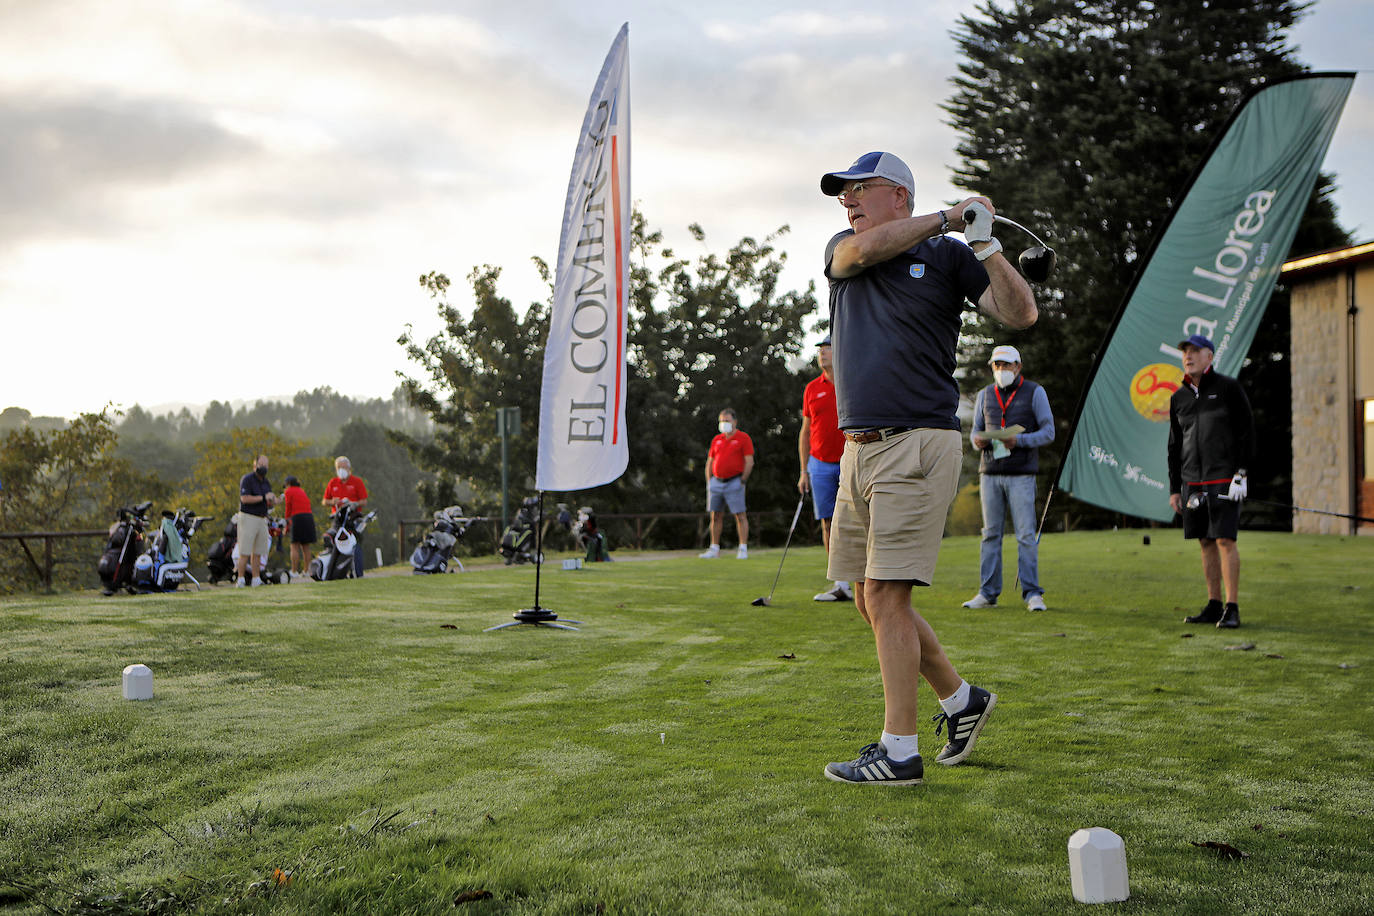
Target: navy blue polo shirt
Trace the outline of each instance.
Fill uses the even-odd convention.
[[[933,237],[896,256],[848,278],[831,278],[830,265],[836,245],[854,230],[845,230],[832,237],[825,252],[826,275],[830,283],[830,316],[837,404],[840,428],[888,427],[893,426],[958,430],[958,389],[954,377],[956,348],[966,302],[976,302],[989,285],[989,275],[970,247],[962,242],[942,236]]]
[[[273,491],[270,483],[265,479],[259,479],[254,471],[242,476],[240,484],[240,496],[264,496]],[[268,515],[269,508],[264,500],[249,504],[241,504],[240,511],[247,514],[263,517]]]

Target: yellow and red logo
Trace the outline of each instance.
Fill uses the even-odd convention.
[[[1142,368],[1132,379],[1130,393],[1132,405],[1146,419],[1156,422],[1167,422],[1169,418],[1169,402],[1172,395],[1179,388],[1181,372],[1178,366],[1164,363],[1155,363]]]

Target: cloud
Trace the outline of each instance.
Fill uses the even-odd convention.
[[[133,217],[130,193],[145,187],[172,182],[253,153],[252,144],[214,124],[202,114],[163,100],[92,97],[77,99],[23,99],[8,95],[0,98],[0,175],[0,239],[39,235],[115,231]]]
[[[885,17],[869,15],[838,15],[805,10],[782,12],[754,22],[729,22],[721,20],[712,20],[705,23],[702,30],[705,36],[722,44],[736,45],[769,39],[808,38],[847,38],[862,35],[880,34],[891,28],[893,22]]]

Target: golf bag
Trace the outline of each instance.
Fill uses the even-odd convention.
[[[354,577],[354,564],[353,555],[357,546],[357,536],[376,515],[375,511],[362,516],[351,502],[343,501],[339,505],[334,517],[332,526],[323,536],[323,551],[312,560],[309,569],[310,577],[317,581],[329,581]]]
[[[220,581],[233,579],[235,572],[235,558],[237,554],[237,523],[232,517],[226,524],[222,536],[209,550],[207,557],[207,565],[209,572],[208,584],[215,585]]]
[[[163,510],[161,526],[149,541],[148,549],[134,560],[131,588],[143,593],[175,591],[185,579],[199,586],[189,571],[189,540],[203,523],[212,517],[200,517],[184,507],[175,512]]]
[[[499,549],[507,565],[535,562],[535,515],[539,505],[539,497],[527,497],[523,501],[513,520],[503,533]]]
[[[451,506],[434,513],[434,526],[417,547],[410,558],[415,574],[445,573],[451,560],[460,572],[463,568],[460,561],[451,556],[457,542],[464,534],[471,520],[463,516],[461,506]]]
[[[605,535],[599,531],[595,514],[591,507],[584,506],[579,508],[576,522],[572,525],[572,533],[580,548],[585,551],[585,562],[607,562],[612,560],[606,545]]]
[[[147,525],[146,515],[152,504],[151,501],[118,509],[116,522],[111,526],[107,545],[98,562],[97,571],[102,584],[102,594],[109,596],[121,588],[129,588],[131,593],[135,590],[130,587],[135,559],[142,551],[143,533]]]

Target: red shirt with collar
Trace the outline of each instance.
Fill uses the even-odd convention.
[[[803,416],[810,420],[809,437],[809,453],[820,461],[831,463],[839,462],[843,452],[845,439],[838,427],[838,416],[834,384],[822,375],[806,385],[803,398]]]
[[[337,477],[330,480],[324,494],[324,499],[345,498],[354,503],[358,503],[368,498],[367,490],[362,480],[356,475],[350,475],[345,481]],[[331,514],[337,511],[337,505],[331,508]]]
[[[751,438],[744,432],[737,430],[730,435],[719,434],[713,439],[707,456],[711,462],[712,475],[722,480],[737,476],[743,473],[746,457],[755,454]]]

